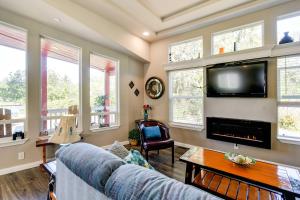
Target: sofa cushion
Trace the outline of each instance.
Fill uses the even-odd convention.
[[[150,126],[148,127],[144,127],[143,130],[144,136],[146,140],[156,139],[160,139],[161,138],[161,134],[160,129],[158,126]]]
[[[145,159],[140,153],[139,151],[131,149],[129,155],[124,158],[124,161],[130,164],[134,164],[137,165],[150,169],[154,169]]]
[[[75,174],[78,176],[88,184],[101,192],[104,192],[104,188],[107,181],[111,174],[118,168],[125,163],[123,160],[107,151],[103,149],[90,144],[84,143],[78,143],[62,146],[56,153],[56,157],[68,168]]]
[[[124,146],[117,141],[116,140],[113,144],[108,150],[109,151],[115,155],[121,158],[122,159],[124,159],[127,155],[128,157],[129,152]]]
[[[116,200],[122,200],[126,199],[135,200],[162,200],[160,199],[169,200],[179,199],[198,200],[207,200],[220,199],[202,190],[167,177],[164,175],[154,170],[150,170],[136,165],[128,164],[120,167],[115,171],[108,180],[105,186],[105,194],[110,198]]]

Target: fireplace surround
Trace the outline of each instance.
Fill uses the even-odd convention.
[[[237,119],[222,118],[212,117],[207,117],[207,138],[212,139],[224,141],[234,143],[269,149],[271,149],[271,123],[267,122],[247,120]]]

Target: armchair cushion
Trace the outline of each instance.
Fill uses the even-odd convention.
[[[144,135],[146,140],[159,139],[161,138],[161,134],[160,129],[158,126],[151,126],[147,127],[144,127],[143,129]]]

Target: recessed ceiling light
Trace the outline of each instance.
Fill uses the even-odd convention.
[[[150,33],[146,31],[144,32],[143,33],[144,36],[149,36],[150,34]]]
[[[61,19],[56,17],[52,19],[54,20],[54,21],[58,23],[62,22],[61,21]]]

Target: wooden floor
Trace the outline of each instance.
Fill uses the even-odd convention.
[[[48,180],[48,176],[45,171],[44,173],[39,167],[31,169],[22,171],[6,175],[0,176],[0,200],[47,200]],[[149,162],[155,169],[168,176],[176,179],[183,182],[184,180],[185,168],[185,164],[178,160],[181,155],[187,151],[187,149],[179,147],[175,147],[175,162],[173,167],[172,165],[171,154],[171,150],[161,150],[158,156],[156,151],[149,152]]]

